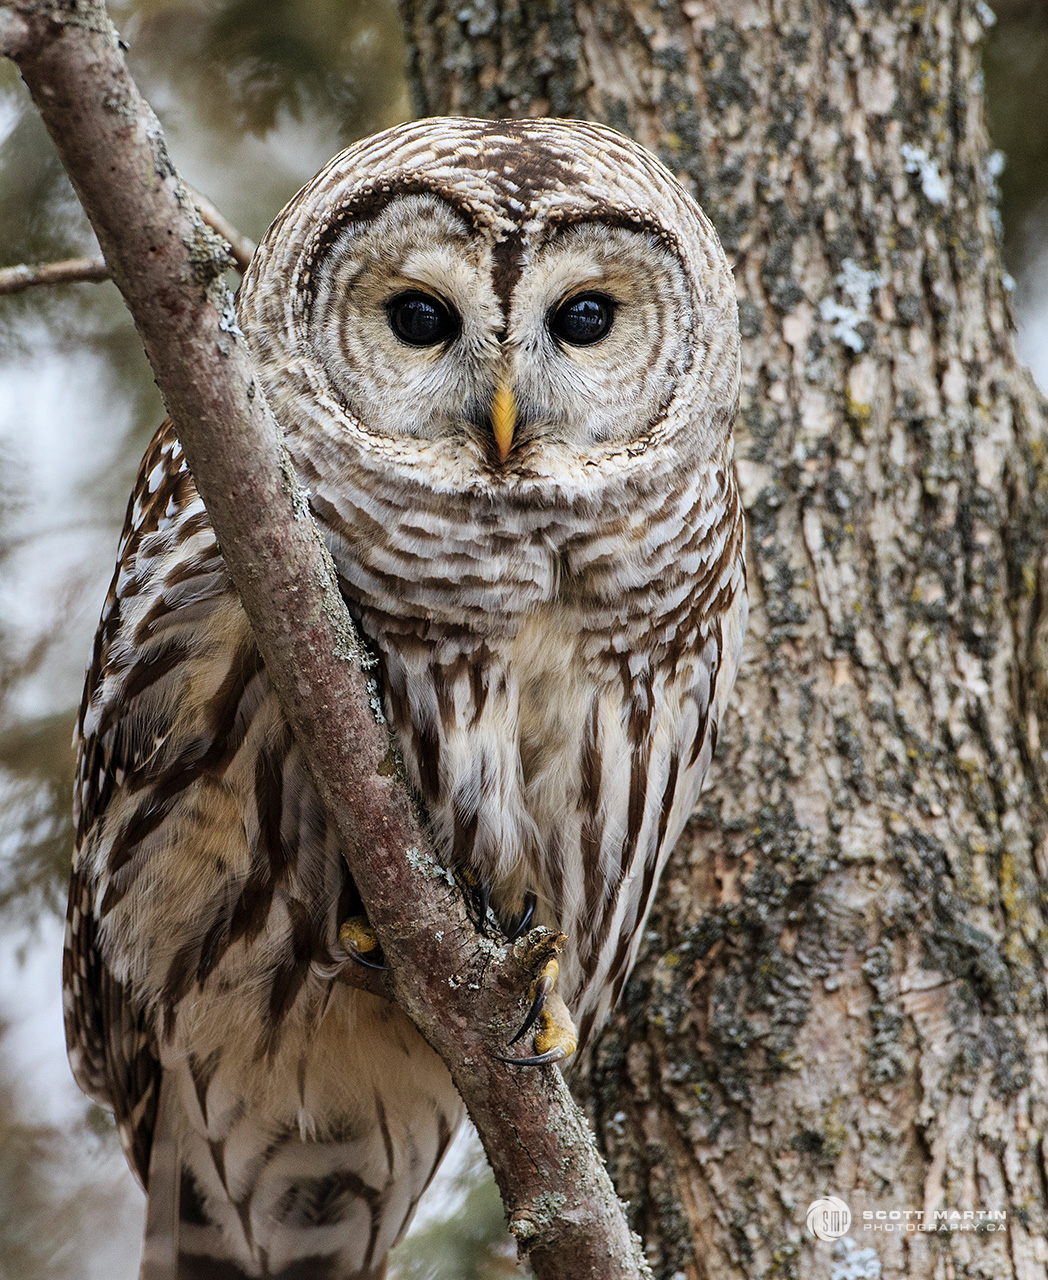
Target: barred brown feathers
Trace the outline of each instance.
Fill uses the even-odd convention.
[[[533,895],[536,921],[568,934],[559,988],[587,1042],[626,983],[664,862],[699,794],[738,665],[746,614],[742,514],[731,461],[739,349],[733,284],[714,232],[699,210],[654,158],[608,129],[579,122],[432,120],[392,129],[341,154],[285,208],[263,241],[240,290],[239,320],[331,548],[348,605],[380,657],[387,713],[446,860],[484,884],[496,917],[508,927]],[[462,1108],[445,1069],[398,1009],[341,982],[340,924],[363,909],[263,667],[171,424],[164,424],[142,462],[88,674],[78,728],[77,839],[64,973],[70,1058],[80,1087],[114,1111],[130,1163],[150,1193],[144,1271],[150,1276],[379,1276],[459,1122]]]

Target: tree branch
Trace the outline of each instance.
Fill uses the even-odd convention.
[[[84,282],[97,282],[110,279],[110,274],[104,257],[99,255],[42,264],[23,264],[0,269],[0,295],[16,294],[34,286]],[[238,270],[242,273],[246,270],[256,247],[253,241],[235,228],[221,213],[208,198],[187,185],[185,189],[190,195],[204,222],[228,242]]]
[[[0,269],[0,295],[17,294],[35,286],[83,282],[97,282],[109,279],[109,272],[104,258],[100,255],[40,264],[21,264]]]
[[[333,569],[275,422],[258,389],[222,273],[230,263],[226,247],[202,222],[170,160],[158,122],[132,82],[105,8],[88,0],[23,0],[0,9],[0,50],[16,61],[88,214],[108,264],[137,325],[275,688],[333,822],[391,969],[388,975],[395,998],[446,1062],[483,1140],[518,1240],[541,1280],[638,1278],[647,1269],[583,1119],[557,1070],[519,1071],[495,1059],[519,1019],[528,976],[554,944],[548,931],[537,930],[511,948],[478,937],[446,872],[438,865],[399,772],[386,727],[373,714],[377,693],[364,652],[337,589]]]

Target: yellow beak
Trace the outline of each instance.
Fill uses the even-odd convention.
[[[512,445],[517,415],[516,401],[512,390],[506,383],[500,383],[492,401],[491,410],[491,423],[500,461],[504,462],[508,456]]]

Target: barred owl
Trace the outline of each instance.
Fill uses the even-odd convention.
[[[734,284],[712,227],[656,159],[609,129],[581,122],[445,120],[409,123],[362,142],[335,158],[275,219],[242,283],[237,312],[263,385],[332,552],[346,603],[379,657],[386,712],[444,859],[480,888],[490,921],[508,935],[539,923],[567,934],[557,989],[584,1045],[624,986],[665,860],[698,796],[737,669],[746,615],[742,518],[731,456],[740,362]],[[338,979],[352,959],[343,927],[364,909],[268,679],[175,433],[162,426],[142,462],[95,643],[79,720],[78,823],[65,960],[68,1049],[80,1087],[114,1112],[129,1162],[149,1193],[143,1268],[152,1276],[378,1277],[453,1135],[463,1110],[444,1066],[397,1008]],[[522,1059],[562,1057],[563,1039],[543,1054],[525,1042]]]

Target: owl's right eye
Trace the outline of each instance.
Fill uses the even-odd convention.
[[[436,297],[417,291],[398,294],[387,303],[386,308],[389,324],[395,335],[402,341],[412,346],[425,347],[435,345],[453,336],[459,329],[459,318],[456,312]]]

